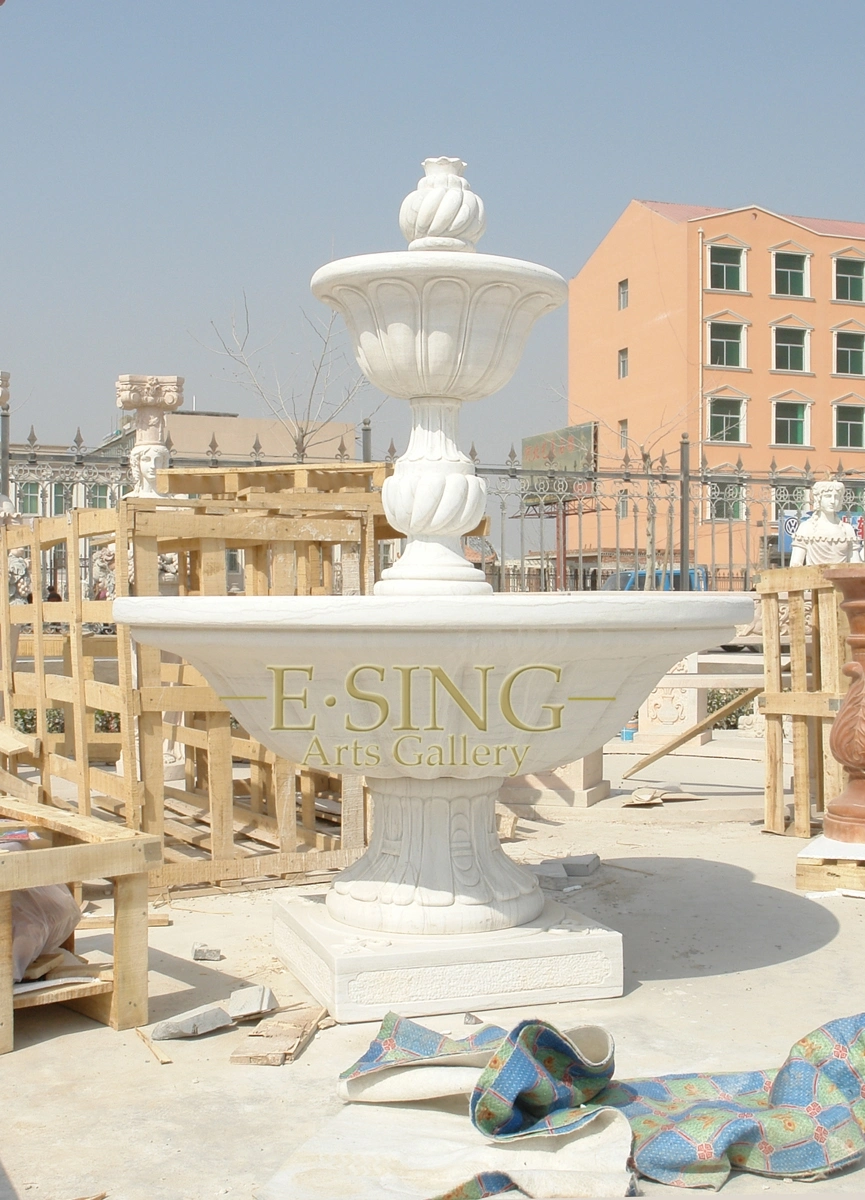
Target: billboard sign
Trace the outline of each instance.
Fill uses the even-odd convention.
[[[522,440],[522,468],[544,472],[550,469],[579,472],[592,470],[595,459],[595,422],[567,427],[547,433],[530,436]]]

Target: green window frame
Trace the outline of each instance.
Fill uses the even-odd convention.
[[[865,297],[863,293],[863,282],[865,282],[865,261],[856,259],[849,259],[837,258],[835,262],[835,299],[862,302]]]
[[[741,291],[741,283],[742,249],[726,246],[710,246],[710,288],[714,290]]]
[[[26,482],[17,484],[17,504],[19,512],[24,515],[40,515],[41,488],[39,482]]]
[[[774,271],[774,293],[778,295],[805,296],[805,283],[806,255],[776,252],[775,256]]]
[[[108,484],[95,483],[88,485],[87,491],[87,507],[101,509],[106,509],[110,507],[110,492]]]
[[[774,422],[774,444],[778,445],[801,446],[805,445],[806,407],[805,403],[777,401],[775,405]]]
[[[743,513],[743,492],[742,485],[734,479],[722,477],[716,477],[710,480],[709,519],[713,521],[724,521],[741,520]]]
[[[857,333],[851,333],[837,332],[836,337],[836,373],[861,376],[865,373],[865,335]]]
[[[805,354],[806,330],[780,326],[775,328],[775,360],[774,365],[776,370],[801,372],[805,370]]]
[[[840,448],[865,448],[865,406],[853,405],[835,405],[835,447]]]
[[[742,335],[743,325],[713,322],[710,325],[710,365],[723,366],[742,366]]]
[[[709,440],[714,441],[739,443],[743,441],[743,404],[742,400],[720,399],[711,399],[709,409]]]

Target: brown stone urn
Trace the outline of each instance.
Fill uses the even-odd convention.
[[[847,639],[854,660],[843,667],[843,671],[852,681],[840,710],[832,726],[830,737],[830,749],[835,759],[843,765],[849,774],[848,784],[844,791],[827,805],[823,827],[825,837],[847,843],[865,843],[865,564],[832,567],[824,573],[844,596],[841,606],[849,619],[850,633]]]

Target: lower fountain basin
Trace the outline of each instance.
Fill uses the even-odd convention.
[[[549,769],[595,750],[630,718],[668,668],[688,653],[729,640],[735,626],[750,620],[754,604],[746,595],[592,594],[531,596],[122,598],[114,601],[115,620],[129,623],[137,641],[179,654],[202,673],[247,731],[276,753],[301,766],[330,773],[364,774],[373,800],[373,831],[367,852],[337,877],[327,897],[328,916],[337,923],[380,932],[429,935],[490,933],[534,921],[545,904],[535,876],[503,854],[495,829],[495,801],[503,778]]]
[[[417,598],[393,597],[252,597],[120,598],[114,604],[115,620],[130,624],[135,640],[180,654],[204,675],[243,726],[270,749],[303,766],[329,771],[414,779],[504,777],[546,770],[586,755],[614,734],[634,713],[667,669],[687,654],[730,639],[735,625],[748,621],[754,607],[748,595],[569,594]]]

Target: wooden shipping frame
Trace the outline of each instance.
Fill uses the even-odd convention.
[[[330,594],[334,584],[334,548],[351,549],[356,559],[355,591],[370,594],[376,575],[376,541],[399,536],[383,516],[380,487],[391,468],[380,464],[168,472],[171,490],[191,492],[191,497],[125,498],[116,510],[85,509],[0,527],[0,557],[5,564],[10,550],[23,549],[29,554],[33,603],[10,604],[8,589],[0,589],[0,684],[4,723],[0,728],[0,789],[25,800],[75,807],[80,815],[104,817],[162,838],[165,863],[150,874],[151,887],[166,888],[336,871],[356,860],[366,845],[366,797],[361,777],[329,778],[277,757],[235,724],[214,691],[191,665],[132,642],[127,626],[112,627],[112,602],[90,598],[86,573],[94,548],[115,544],[116,595],[160,595],[160,557],[177,555],[179,594],[226,595],[226,551],[243,550],[246,595]],[[45,600],[47,561],[66,563],[67,598],[58,603]],[[183,747],[184,777],[181,787],[165,781],[165,739]],[[24,709],[36,713],[33,733],[14,730],[13,712]],[[99,713],[118,714],[119,730],[98,728]],[[52,730],[49,712],[63,711],[63,732]],[[249,778],[236,778],[238,761],[248,764]],[[18,773],[26,766],[39,770],[35,781]],[[325,825],[322,816],[338,817],[338,824]],[[321,792],[330,797],[323,815]]]

